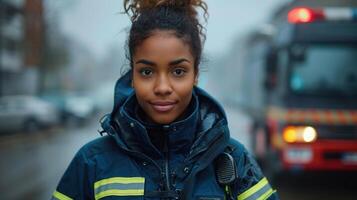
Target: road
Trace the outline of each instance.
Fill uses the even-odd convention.
[[[0,200],[25,199],[42,200],[49,199],[56,186],[57,183],[75,153],[81,146],[99,135],[96,131],[98,127],[99,123],[93,123],[85,127],[67,129],[61,128],[57,128],[44,132],[40,132],[29,134],[20,133],[15,135],[3,136],[0,141],[0,152],[1,160],[0,168],[1,172],[0,185]]]
[[[10,200],[25,199],[42,200],[49,199],[56,186],[58,181],[76,152],[85,143],[99,136],[97,132],[99,125],[98,120],[93,120],[84,127],[72,128],[55,128],[48,131],[29,134],[20,133],[0,137],[0,151],[1,161],[0,168],[1,172],[0,185],[0,200]],[[295,176],[285,176],[276,182],[274,186],[278,191],[281,199],[286,200],[344,199],[357,199],[356,180],[357,176],[349,174],[315,174],[317,173]],[[246,116],[230,106],[225,106],[229,122],[229,125],[232,137],[236,138],[249,148],[249,144],[248,129],[250,121]]]

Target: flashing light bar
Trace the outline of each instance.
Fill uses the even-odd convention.
[[[295,24],[300,23],[309,23],[317,21],[357,21],[357,8],[339,8],[335,7],[325,8],[316,9],[316,8],[301,7],[297,7],[289,11],[288,16],[288,22]]]

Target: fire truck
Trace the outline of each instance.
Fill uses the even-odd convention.
[[[253,121],[251,131],[252,150],[265,171],[272,175],[285,171],[325,171],[329,170],[338,171],[357,171],[357,2],[338,0],[310,1],[298,0],[284,6],[275,13],[271,22],[252,34],[246,42],[245,54],[242,87],[242,98]]]

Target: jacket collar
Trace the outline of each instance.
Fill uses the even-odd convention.
[[[188,154],[189,151],[195,138],[196,129],[199,116],[198,108],[199,108],[197,96],[193,94],[191,110],[188,110],[188,115],[183,119],[167,125],[160,125],[143,123],[142,121],[138,119],[135,110],[137,103],[136,98],[134,93],[132,93],[120,108],[120,111],[114,116],[114,120],[118,123],[121,129],[121,136],[129,149],[141,152],[153,157],[158,157],[163,154],[151,143],[148,133],[148,130],[156,132],[163,135],[161,136],[167,141],[168,151],[177,154]]]

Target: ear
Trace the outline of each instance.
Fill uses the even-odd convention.
[[[198,84],[198,75],[196,75],[194,81],[194,85],[197,86]]]

